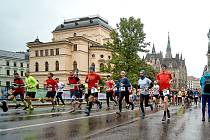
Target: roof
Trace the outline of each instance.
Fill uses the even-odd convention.
[[[105,19],[99,16],[88,16],[90,17],[85,17],[73,19],[65,20],[63,24],[57,26],[53,32],[69,29],[71,29],[83,27],[94,26],[99,25],[104,27],[109,30],[112,30],[112,28]]]
[[[28,60],[29,59],[29,55],[28,52],[14,52],[2,50],[0,50],[0,57],[3,57],[17,59]]]
[[[163,57],[162,53],[148,54],[150,53],[148,53],[145,58],[145,60],[149,61],[152,57],[153,58],[158,59],[156,58],[160,59],[160,62],[163,58]]]

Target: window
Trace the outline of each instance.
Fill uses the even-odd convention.
[[[40,56],[43,56],[43,50],[40,50]]]
[[[75,34],[74,32],[74,37],[77,36],[76,32]]]
[[[45,62],[45,71],[49,71],[49,66],[48,62]]]
[[[95,56],[95,54],[92,54],[92,58],[96,57]]]
[[[23,73],[25,72],[21,71],[21,77],[25,74]]]
[[[60,62],[56,61],[55,66],[55,70],[58,71],[59,71],[59,63]]]
[[[103,56],[105,55],[100,55],[101,58],[105,57]]]
[[[45,56],[48,56],[48,50],[49,49],[45,50]]]
[[[0,86],[2,86],[2,81],[0,81]]]
[[[7,60],[6,65],[9,66],[9,61],[8,62]]]
[[[74,44],[74,51],[77,51],[77,44]]]
[[[111,59],[111,56],[108,56],[108,59]]]
[[[14,74],[17,73],[17,70],[14,70]]]
[[[56,51],[56,55],[59,55],[59,48],[57,48]]]
[[[77,62],[75,60],[73,63],[73,69],[74,71],[77,70]]]
[[[54,56],[54,50],[52,49],[50,49],[50,55],[53,56]]]
[[[20,66],[23,67],[23,63],[20,63]]]
[[[16,61],[15,63],[14,61],[14,67],[18,66],[17,65]]]
[[[38,51],[39,50],[35,51],[35,56],[38,57],[39,56]]]
[[[29,68],[29,64],[27,64],[27,68]]]
[[[11,82],[10,81],[6,81],[6,86],[9,87]]]
[[[10,76],[10,70],[7,70],[7,76]]]
[[[103,63],[101,63],[100,66],[100,72],[103,72],[105,67]]]
[[[35,64],[35,72],[38,72],[39,70],[39,65],[37,61]]]

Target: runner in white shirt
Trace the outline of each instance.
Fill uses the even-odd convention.
[[[153,88],[152,87],[152,82],[149,78],[145,77],[145,71],[143,70],[141,71],[140,72],[140,79],[138,81],[138,92],[140,92],[140,108],[142,112],[142,116],[143,120],[145,116],[144,105],[143,107],[143,102],[145,102],[145,107],[151,106],[150,107],[152,111],[153,109],[153,108],[152,104],[147,103],[149,102],[149,89]]]
[[[57,94],[56,99],[57,97],[57,102],[58,104],[56,105],[59,105],[59,99],[60,99],[63,105],[64,108],[65,104],[64,101],[62,97],[63,91],[65,84],[64,83],[59,81],[59,78],[54,79],[57,81],[58,89],[57,90]]]

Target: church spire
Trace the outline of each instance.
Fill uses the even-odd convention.
[[[172,58],[171,49],[170,42],[169,31],[168,33],[168,42],[166,52],[166,56],[164,57],[168,58]]]
[[[155,47],[153,42],[152,54],[155,54],[156,52]]]

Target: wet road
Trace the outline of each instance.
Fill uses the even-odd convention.
[[[201,122],[201,114],[200,116],[201,109],[192,107],[193,108],[185,110],[180,107],[172,107],[172,115],[171,119],[164,123],[161,122],[162,116],[162,111],[156,112],[152,112],[148,111],[147,117],[143,120],[139,117],[140,114],[138,110],[131,111],[125,110],[121,117],[115,114],[116,110],[107,111],[103,110],[98,112],[94,110],[90,117],[86,117],[82,111],[78,111],[77,113],[70,113],[70,109],[67,107],[61,108],[55,112],[50,112],[50,108],[37,108],[34,112],[30,113],[20,110],[11,110],[7,113],[0,113],[0,140],[8,140],[15,139],[26,140],[47,139],[51,140],[82,139],[118,139],[122,140],[133,139],[149,139],[166,140],[168,139],[173,140],[185,139],[206,140],[210,138],[210,123],[206,122]]]

